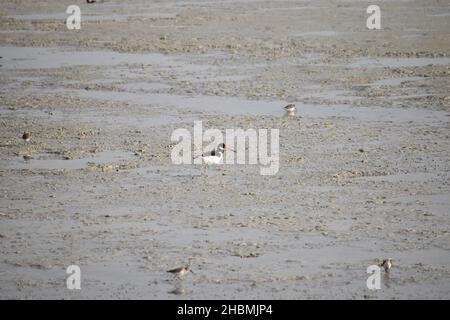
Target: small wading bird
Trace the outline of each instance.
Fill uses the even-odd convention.
[[[236,152],[236,151],[232,149],[227,147],[225,143],[221,143],[216,149],[208,153],[202,154],[201,156],[205,164],[209,165],[212,164],[219,164],[223,158],[223,155],[226,150],[230,150],[234,152]]]
[[[390,270],[392,266],[392,259],[388,258],[390,259],[384,259],[380,265],[380,267],[383,267],[385,271],[385,272],[389,273]]]
[[[31,137],[31,133],[27,132],[24,132],[22,136],[22,139],[27,142],[30,141]]]
[[[171,273],[175,275],[180,278],[184,276],[188,273],[190,272],[194,274],[194,273],[191,269],[189,265],[188,265],[181,267],[166,271],[169,273]]]
[[[289,104],[283,108],[288,112],[292,112],[296,110],[296,108],[295,104]]]

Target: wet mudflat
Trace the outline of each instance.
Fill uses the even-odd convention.
[[[320,299],[327,298],[375,299],[422,298],[450,298],[450,188],[449,184],[450,126],[450,68],[447,18],[437,15],[450,9],[436,0],[414,7],[400,0],[385,5],[392,18],[381,32],[371,33],[360,22],[366,10],[359,2],[297,1],[280,2],[248,1],[190,2],[105,2],[82,8],[88,15],[80,33],[70,33],[61,22],[66,5],[52,0],[37,8],[28,0],[19,5],[5,4],[0,15],[0,153],[0,297],[4,299],[79,298],[195,299],[204,298]],[[280,129],[280,170],[275,176],[260,176],[259,165],[229,165],[206,168],[194,165],[173,165],[171,133],[178,128],[192,129],[197,120],[202,120],[204,129]],[[395,261],[390,275],[382,274],[382,290],[371,291],[366,288],[367,267],[389,257]],[[78,264],[82,271],[82,290],[73,292],[66,288],[66,266]],[[180,281],[165,271],[186,264],[191,259],[193,272]],[[294,101],[299,108],[295,114],[285,114],[282,106]],[[24,131],[32,132],[32,141],[24,142],[20,137]]]

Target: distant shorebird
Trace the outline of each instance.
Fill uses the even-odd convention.
[[[289,104],[283,108],[288,112],[292,112],[296,110],[296,108],[295,104]]]
[[[390,270],[392,266],[392,259],[388,258],[390,259],[384,259],[380,265],[380,267],[383,267],[386,273],[387,271],[387,274]]]
[[[208,153],[202,154],[201,156],[205,164],[209,165],[212,164],[218,164],[222,161],[223,155],[226,150],[230,150],[234,152],[236,152],[236,151],[232,149],[227,147],[225,143],[220,143],[216,149]]]
[[[181,278],[182,277],[186,275],[187,273],[192,272],[194,275],[194,273],[191,269],[189,265],[188,265],[181,267],[166,271],[169,273],[171,273]]]
[[[27,142],[30,141],[31,137],[31,133],[27,132],[24,132],[22,136],[22,139]]]

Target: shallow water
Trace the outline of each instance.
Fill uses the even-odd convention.
[[[175,18],[177,14],[169,13],[146,12],[136,13],[110,14],[104,14],[100,13],[91,13],[82,15],[82,21],[90,21],[88,22],[96,21],[121,21],[133,18],[148,19],[164,19]],[[41,14],[34,14],[18,15],[8,16],[11,18],[19,20],[37,21],[46,20],[62,22],[65,22],[69,14],[61,13],[45,13]]]
[[[250,100],[232,97],[208,96],[183,96],[183,95],[151,93],[146,94],[126,92],[111,92],[87,90],[63,90],[62,92],[73,94],[88,98],[97,99],[106,99],[114,101],[125,101],[143,105],[160,105],[168,108],[187,109],[191,109],[208,112],[214,112],[237,115],[255,115],[278,116],[286,115],[283,109],[286,101],[268,100]],[[450,122],[449,112],[411,108],[405,109],[392,107],[388,108],[378,107],[355,107],[347,105],[327,105],[305,104],[296,101],[297,110],[293,116],[298,116],[316,118],[345,117],[365,121],[408,122],[442,122],[440,121]]]
[[[110,66],[122,64],[135,64],[171,65],[175,63],[173,59],[161,54],[133,54],[104,51],[100,55],[98,51],[81,51],[65,50],[61,48],[48,48],[22,47],[4,46],[0,48],[0,54],[2,58],[3,69],[19,69],[56,68],[76,66]]]
[[[416,81],[425,80],[429,78],[423,77],[401,77],[399,78],[393,78],[383,79],[376,81],[373,83],[374,85],[385,86],[397,86],[405,82]]]
[[[33,159],[25,160],[21,157],[9,160],[0,160],[1,167],[4,169],[21,170],[33,170],[37,169],[48,170],[73,169],[82,169],[87,167],[91,164],[94,165],[116,163],[128,160],[133,156],[133,153],[119,150],[115,150],[113,151],[104,151],[90,157],[75,159],[55,159],[51,157],[48,154],[34,155]]]
[[[4,69],[56,68],[81,65],[102,66],[109,66],[139,64],[146,64],[163,68],[176,69],[179,79],[202,75],[210,81],[217,81],[217,77],[210,79],[210,74],[215,67],[194,63],[186,56],[179,56],[175,57],[159,54],[128,54],[105,51],[100,55],[97,51],[74,51],[50,48],[0,47],[0,53],[3,57],[2,61]],[[251,100],[234,97],[187,95],[160,93],[144,93],[140,91],[166,90],[170,85],[164,83],[152,82],[125,83],[121,87],[129,92],[118,92],[87,90],[76,90],[58,89],[50,92],[73,94],[87,98],[135,103],[141,105],[159,105],[166,108],[176,108],[181,110],[190,109],[206,112],[215,112],[240,115],[260,115],[281,116],[285,115],[283,108],[285,101],[269,100]],[[346,117],[366,121],[380,121],[420,122],[448,121],[447,112],[412,108],[406,109],[392,107],[388,108],[376,107],[354,107],[350,105],[333,105],[305,104],[300,101],[290,101],[296,103],[298,107],[297,113],[288,115],[296,116],[322,118],[333,117]],[[410,66],[425,65],[430,63],[441,64],[450,64],[450,58],[406,58],[396,59],[392,58],[372,59],[366,58],[354,63],[354,67],[369,66]],[[330,90],[316,94],[305,95],[305,97],[316,97],[329,100],[344,99],[349,101],[359,99],[341,90]],[[387,79],[376,82],[377,85],[395,85],[404,81],[420,80],[418,76],[409,78]],[[123,79],[123,74],[126,70],[114,68],[108,71],[109,81]]]
[[[438,58],[422,58],[413,57],[409,58],[360,58],[346,66],[351,67],[381,68],[412,67],[419,67],[429,65],[450,65],[450,57]]]

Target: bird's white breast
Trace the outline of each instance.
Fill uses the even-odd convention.
[[[207,164],[219,164],[221,162],[222,158],[222,154],[219,156],[209,156],[203,157],[204,163]]]

